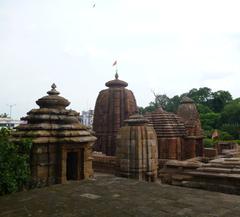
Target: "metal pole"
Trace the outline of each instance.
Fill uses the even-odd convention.
[[[12,116],[12,109],[15,105],[16,107],[16,104],[7,104],[8,107],[9,105],[9,113],[10,111],[9,115],[11,119]]]

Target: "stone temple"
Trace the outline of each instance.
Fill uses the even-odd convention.
[[[203,156],[203,131],[201,127],[200,117],[195,104],[193,100],[187,97],[183,97],[180,104],[178,108],[177,115],[176,114],[164,111],[161,107],[155,110],[154,112],[145,114],[145,117],[148,118],[156,131],[158,140],[158,149],[159,163],[159,167],[163,166],[167,160],[185,160],[199,156]]]
[[[40,108],[29,111],[26,117],[21,118],[28,123],[20,125],[13,134],[13,142],[19,142],[23,139],[31,138],[33,143],[31,158],[31,172],[34,184],[38,186],[59,183],[63,183],[69,180],[79,180],[91,177],[93,176],[92,161],[92,146],[96,139],[79,121],[79,113],[73,110],[65,109],[71,103],[66,99],[60,96],[54,83],[51,90],[47,92],[49,94],[36,101]]]
[[[165,162],[166,160],[173,159],[183,160],[185,157],[183,152],[184,138],[186,135],[186,131],[185,126],[183,122],[180,117],[179,117],[173,113],[167,112],[162,109],[162,107],[158,107],[154,112],[145,114],[147,115],[144,116],[149,119],[150,122],[153,126],[157,134],[158,144],[158,152],[159,162],[160,164]]]
[[[132,115],[136,113],[138,109],[137,108],[136,101],[134,95],[132,91],[125,88],[129,85],[124,81],[118,79],[118,74],[116,73],[114,80],[109,81],[105,84],[108,88],[101,91],[100,92],[97,98],[95,106],[94,114],[93,129],[96,133],[97,141],[94,147],[94,150],[110,156],[114,156],[116,151],[116,136],[118,131],[120,127],[124,125],[124,120],[128,119]]]
[[[186,159],[189,158],[197,156],[203,156],[203,137],[204,139],[203,131],[201,127],[201,123],[198,111],[196,106],[193,100],[188,97],[183,97],[181,101],[177,111],[177,115],[182,118],[183,121],[186,129],[187,135],[186,140],[185,138],[185,143],[189,152],[187,156],[186,154]],[[187,153],[186,149],[185,152]],[[192,154],[195,153],[194,155]]]
[[[129,178],[133,178],[141,180],[150,181],[156,181],[157,177],[158,167],[158,151],[157,138],[156,133],[153,127],[148,124],[149,120],[148,120],[141,115],[135,114],[137,115],[131,115],[129,119],[125,121],[126,125],[120,128],[117,137],[117,147],[116,151],[117,167],[117,175]]]

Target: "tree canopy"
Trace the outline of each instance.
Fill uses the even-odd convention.
[[[240,98],[233,99],[229,91],[221,90],[214,92],[208,87],[202,87],[198,89],[194,88],[187,92],[180,95],[176,95],[171,98],[164,94],[158,94],[153,92],[154,96],[154,100],[150,102],[148,106],[144,108],[140,106],[139,111],[142,113],[151,112],[160,106],[167,111],[176,113],[178,107],[180,103],[181,97],[185,96],[189,97],[195,101],[197,108],[199,112],[202,125],[202,127],[205,131],[206,135],[210,135],[209,131],[210,132],[218,128],[225,137],[223,138],[230,138],[239,139],[240,125]]]

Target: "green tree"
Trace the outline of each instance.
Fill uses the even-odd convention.
[[[174,112],[174,114],[177,110],[180,103],[181,98],[177,95],[173,96],[175,97],[170,98],[168,104],[167,104],[165,109],[170,112]]]
[[[152,106],[156,106],[154,107],[156,108],[160,106],[164,109],[166,109],[166,108],[170,101],[170,99],[166,94],[160,95],[162,94],[157,94],[153,92],[155,99],[154,105],[152,102]]]
[[[219,127],[220,117],[221,117],[219,113],[210,112],[208,113],[200,113],[200,117],[202,125],[202,127],[204,130],[208,130],[217,129]]]
[[[199,104],[197,104],[197,108],[199,113],[202,114],[210,113],[213,112],[207,105]]]
[[[10,142],[10,131],[3,127],[0,131],[0,195],[6,194],[8,193],[15,192],[22,189],[25,183],[28,181],[30,173],[29,160],[31,146],[31,142],[26,140],[21,142],[21,144],[17,144]]]
[[[9,116],[5,113],[1,114],[0,113],[0,118],[7,118]]]
[[[213,92],[212,95],[212,99],[209,100],[208,104],[211,109],[215,112],[221,112],[226,104],[230,103],[232,101],[232,97],[230,93],[227,91],[220,90],[216,92]]]
[[[212,98],[212,93],[211,89],[207,87],[203,87],[203,88],[196,89],[196,88],[191,89],[188,93],[184,94],[186,95],[195,101],[195,103],[205,104],[209,101],[208,100]]]

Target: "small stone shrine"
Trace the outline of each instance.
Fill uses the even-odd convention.
[[[158,141],[158,151],[159,165],[164,164],[164,162],[171,159],[175,159],[180,160],[184,159],[184,154],[182,151],[184,142],[184,138],[186,135],[186,130],[184,124],[178,116],[173,113],[167,112],[162,109],[162,107],[158,107],[154,112],[145,114],[147,115],[144,116],[149,119],[150,122],[154,128],[156,132]]]
[[[116,73],[114,80],[108,81],[105,85],[110,88],[100,91],[95,106],[94,114],[93,129],[95,132],[98,139],[94,146],[94,150],[110,156],[114,156],[116,149],[116,136],[119,129],[124,124],[124,120],[128,119],[130,115],[132,115],[136,113],[138,109],[137,108],[136,101],[132,91],[125,88],[129,85],[124,81],[118,79],[118,74]]]
[[[185,140],[185,144],[186,150],[185,148],[186,156],[185,160],[186,159],[197,156],[203,156],[203,137],[204,139],[203,131],[201,127],[200,117],[195,104],[193,100],[187,97],[183,97],[181,101],[177,111],[177,115],[182,118],[183,121],[187,132],[187,136]]]
[[[127,124],[119,130],[117,137],[116,159],[117,163],[117,175],[125,177],[148,181],[154,181],[157,179],[158,161],[158,154],[157,137],[154,128],[148,124],[149,121],[141,115],[134,115],[124,122]]]
[[[33,144],[31,156],[31,172],[34,183],[38,186],[59,183],[63,183],[69,180],[79,180],[91,177],[93,176],[92,163],[92,146],[96,139],[79,121],[79,113],[73,110],[65,109],[71,103],[66,99],[60,96],[54,83],[51,90],[47,92],[48,94],[35,102],[41,107],[38,109],[33,109],[29,112],[28,112],[26,117],[22,118],[28,124],[23,124],[17,127],[15,132],[13,134],[13,142],[20,142],[20,140],[28,138],[32,139]]]

